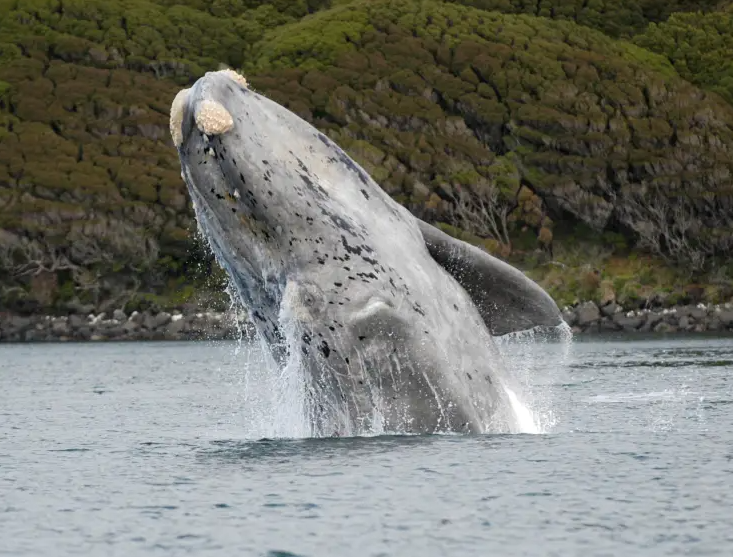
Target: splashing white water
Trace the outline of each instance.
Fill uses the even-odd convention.
[[[281,369],[270,356],[266,346],[240,338],[234,350],[242,368],[238,379],[239,407],[233,410],[241,432],[245,438],[305,438],[313,435],[313,422],[306,400],[306,381],[298,357]],[[531,332],[496,339],[502,361],[495,362],[505,379],[500,381],[504,402],[505,425],[499,428],[513,433],[536,434],[550,433],[556,422],[547,385],[553,381],[554,374],[567,354],[570,337],[562,335],[562,330],[552,337],[560,342],[548,341]],[[384,433],[379,409],[375,407],[371,430],[358,433],[371,436]]]
[[[504,386],[503,388],[509,400],[514,416],[517,428],[519,433],[538,434],[543,433],[542,429],[536,420],[534,413],[520,401],[515,392],[508,387]]]
[[[566,324],[562,323],[559,327],[536,329],[504,335],[494,338],[502,357],[502,367],[510,379],[510,386],[503,386],[514,419],[513,430],[519,433],[534,433],[541,434],[550,433],[557,424],[550,387],[554,382],[559,371],[563,369],[569,356],[572,339],[572,332]]]

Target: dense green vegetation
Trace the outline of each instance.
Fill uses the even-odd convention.
[[[679,14],[674,14],[669,20],[659,24],[653,24],[642,34],[634,38],[635,43],[649,50],[665,55],[671,62],[680,75],[691,82],[716,92],[722,96],[729,102],[733,102],[733,10],[727,8],[726,12]]]
[[[0,308],[64,308],[82,303],[179,305],[209,291],[212,263],[194,234],[195,223],[167,128],[168,110],[176,91],[209,70],[225,66],[241,68],[255,87],[323,129],[357,159],[394,198],[420,216],[525,268],[563,304],[587,297],[639,303],[652,298],[728,300],[733,294],[733,269],[726,260],[733,250],[733,118],[729,47],[733,37],[728,11],[707,14],[718,2],[639,0],[464,0],[460,1],[228,0],[0,0]],[[222,275],[212,273],[218,289]]]

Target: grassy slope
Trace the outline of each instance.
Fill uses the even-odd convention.
[[[679,297],[692,280],[686,268],[665,265],[633,248],[635,236],[618,207],[643,205],[623,201],[648,190],[682,199],[702,222],[711,206],[706,196],[711,190],[729,196],[731,109],[717,97],[708,95],[679,79],[666,58],[571,23],[475,10],[433,2],[333,2],[334,7],[301,20],[304,15],[330,6],[330,2],[229,2],[190,0],[185,2],[0,0],[0,244],[15,275],[2,281],[3,299],[30,308],[78,300],[99,302],[138,288],[137,299],[152,298],[163,304],[179,303],[200,287],[190,277],[208,276],[208,263],[200,270],[201,250],[191,241],[192,215],[167,133],[167,108],[178,87],[221,63],[246,69],[255,86],[324,129],[346,147],[394,197],[428,220],[462,225],[470,231],[451,231],[508,256],[542,282],[561,303],[614,293],[627,301],[665,291]],[[564,0],[551,3],[507,2],[504,11],[536,13],[598,26],[611,34],[628,36],[648,22],[661,20],[659,4],[627,2],[608,6],[632,6],[621,28],[608,30],[605,3],[594,11]],[[512,252],[495,240],[472,236],[470,222],[455,219],[449,199],[461,191],[480,196],[495,187],[509,215]],[[726,298],[726,268],[699,277],[710,299]],[[26,254],[42,261],[49,274],[24,265]]]

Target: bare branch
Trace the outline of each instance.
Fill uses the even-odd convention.
[[[511,243],[508,228],[508,217],[513,209],[513,205],[503,200],[499,191],[493,184],[488,184],[482,190],[480,194],[472,194],[465,190],[459,190],[457,194],[450,194],[453,201],[451,212],[451,217],[455,225],[470,233],[480,237],[493,239],[500,243],[510,247]]]

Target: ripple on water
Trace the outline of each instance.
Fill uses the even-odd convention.
[[[529,557],[588,555],[733,555],[733,516],[729,511],[733,492],[733,427],[730,341],[669,339],[626,343],[582,341],[573,345],[564,364],[549,363],[544,351],[530,359],[523,373],[549,395],[558,422],[549,435],[426,436],[320,439],[249,439],[251,432],[279,430],[245,421],[261,414],[242,408],[241,364],[230,345],[174,344],[94,347],[93,358],[76,346],[73,358],[64,346],[37,346],[33,350],[2,347],[0,454],[1,551],[10,555],[70,555],[85,552],[136,557],[153,553],[280,556],[350,555],[525,555]],[[110,391],[103,396],[93,393],[95,387]]]

